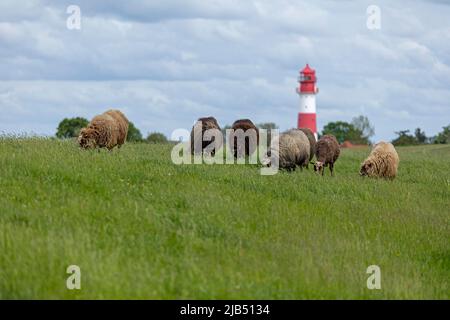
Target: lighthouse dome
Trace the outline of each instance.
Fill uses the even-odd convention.
[[[300,71],[299,82],[302,83],[308,83],[306,82],[313,83],[317,81],[317,79],[315,74],[315,70],[310,67],[309,64],[305,64],[307,65]]]
[[[301,73],[306,74],[314,74],[315,72],[315,70],[310,67],[309,64],[305,64],[307,65],[301,70]]]

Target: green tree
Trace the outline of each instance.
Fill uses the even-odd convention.
[[[416,128],[415,133],[415,135],[414,135],[416,139],[419,144],[425,144],[429,140],[426,135],[424,131],[423,132],[420,128]]]
[[[168,141],[167,137],[163,134],[158,132],[153,132],[155,133],[151,133],[147,136],[146,141],[149,143],[160,144],[167,143]]]
[[[450,142],[450,123],[448,126],[444,127],[443,126],[443,131],[441,132],[435,137],[434,142],[434,143],[439,144],[449,144]]]
[[[76,137],[78,136],[81,129],[85,127],[90,123],[87,119],[80,117],[76,117],[74,118],[66,118],[62,120],[59,124],[57,129],[56,136],[58,138],[69,138]]]
[[[324,126],[324,127],[321,135],[330,134],[335,136],[339,143],[343,143],[345,141],[349,141],[354,144],[368,144],[369,142],[367,137],[364,137],[363,132],[359,129],[355,128],[353,124],[341,121],[331,122]]]
[[[392,144],[396,146],[403,146],[418,145],[419,143],[415,136],[409,134],[410,130],[403,130],[401,131],[395,132],[398,136],[397,138],[392,141]]]
[[[143,139],[143,137],[139,129],[131,122],[129,122],[129,127],[128,132],[127,141],[132,142],[141,142]]]
[[[360,115],[360,116],[352,118],[352,123],[351,123],[355,128],[361,132],[362,132],[362,137],[365,141],[369,142],[370,138],[375,135],[375,130],[373,126],[371,124],[367,116]]]

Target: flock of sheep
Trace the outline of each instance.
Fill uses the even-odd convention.
[[[276,160],[281,169],[293,170],[297,167],[302,169],[310,164],[315,155],[314,170],[324,175],[325,167],[329,167],[330,173],[334,175],[334,166],[340,154],[340,147],[336,138],[332,135],[324,135],[317,141],[312,131],[307,128],[291,129],[278,135],[272,139],[269,149],[261,164],[269,166]],[[124,114],[118,110],[109,110],[101,115],[95,116],[87,126],[81,130],[78,139],[79,146],[85,149],[106,148],[111,151],[116,145],[119,149],[125,142],[128,132],[128,120]],[[370,154],[360,166],[360,176],[377,177],[392,179],[396,178],[399,161],[398,155],[392,143],[378,142],[373,148]],[[259,142],[259,130],[250,119],[243,119],[234,121],[228,139],[234,157],[250,156],[255,152]],[[212,155],[222,147],[223,139],[217,139],[213,138],[209,141],[204,141],[203,134],[208,130],[221,130],[217,120],[213,117],[198,118],[191,132],[191,154],[207,151]],[[245,134],[245,144],[237,143],[237,132]],[[197,124],[201,129],[197,135],[194,129]],[[200,145],[200,149],[195,149],[194,145]],[[252,134],[246,134],[250,129]]]

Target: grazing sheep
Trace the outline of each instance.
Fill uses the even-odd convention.
[[[117,121],[119,128],[119,134],[118,143],[119,147],[126,142],[128,134],[129,122],[125,115],[120,111],[118,110],[110,110],[104,113],[107,114],[113,117]]]
[[[125,143],[128,132],[128,119],[118,110],[110,110],[93,118],[86,128],[81,129],[78,139],[78,142],[81,148],[87,149],[102,148],[106,148],[111,151],[116,145],[119,148]]]
[[[309,141],[310,145],[310,154],[309,161],[311,161],[315,154],[316,144],[316,139],[314,134],[311,129],[307,128],[299,128],[307,137]]]
[[[191,145],[191,154],[201,154],[208,147],[209,152],[213,157],[217,151],[222,147],[223,141],[223,137],[217,139],[213,136],[210,141],[202,141],[206,130],[218,130],[221,136],[221,130],[219,125],[217,121],[214,117],[204,117],[198,119],[196,123],[193,127],[191,131],[190,139]],[[196,143],[199,147],[195,148]],[[196,128],[197,126],[197,130],[193,130]],[[201,145],[201,149],[199,148]]]
[[[296,169],[296,166],[300,166],[301,169],[306,166],[309,160],[309,142],[306,136],[300,131],[299,133],[293,132],[283,133],[278,136],[273,138],[271,142],[271,147],[267,155],[263,161],[263,165],[269,166],[274,163],[276,163],[276,159],[278,156],[278,164],[280,169],[285,169],[289,171]],[[278,152],[277,149],[277,144],[278,146]]]
[[[231,128],[231,132],[228,139],[230,146],[235,158],[241,157],[248,156],[253,154],[257,148],[259,141],[259,132],[258,128],[254,125],[252,121],[248,119],[241,119],[234,122]]]
[[[324,167],[329,166],[332,177],[334,174],[333,170],[334,168],[334,164],[337,160],[340,153],[340,149],[339,144],[336,138],[332,135],[325,135],[319,139],[319,140],[316,144],[316,149],[315,153],[317,162],[314,165],[314,170],[320,174],[324,175]]]
[[[305,167],[308,168],[310,157],[310,143],[308,138],[306,134],[302,131],[298,129],[291,129],[287,131],[284,133],[294,136],[298,145],[300,152],[297,156],[297,160],[296,163],[302,170],[304,166]]]
[[[383,142],[383,141],[376,144],[373,148],[370,154],[362,164],[360,170],[360,175],[363,176],[385,178],[390,179],[394,179],[396,176],[399,163],[399,157],[394,147],[391,143]]]

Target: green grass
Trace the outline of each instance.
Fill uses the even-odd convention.
[[[400,162],[399,175],[395,181],[371,180],[358,177],[359,163],[368,155],[368,149],[343,151],[336,165],[336,177],[317,177],[312,171],[281,173],[274,176],[261,176],[256,165],[173,165],[170,159],[171,145],[128,144],[112,153],[80,151],[72,141],[36,139],[0,139],[0,299],[107,299],[131,298],[144,299],[337,299],[449,299],[450,259],[450,146],[437,145],[399,148]],[[82,290],[66,289],[66,267],[73,264],[80,266],[82,274]],[[380,266],[382,290],[368,290],[366,268],[373,264]]]

